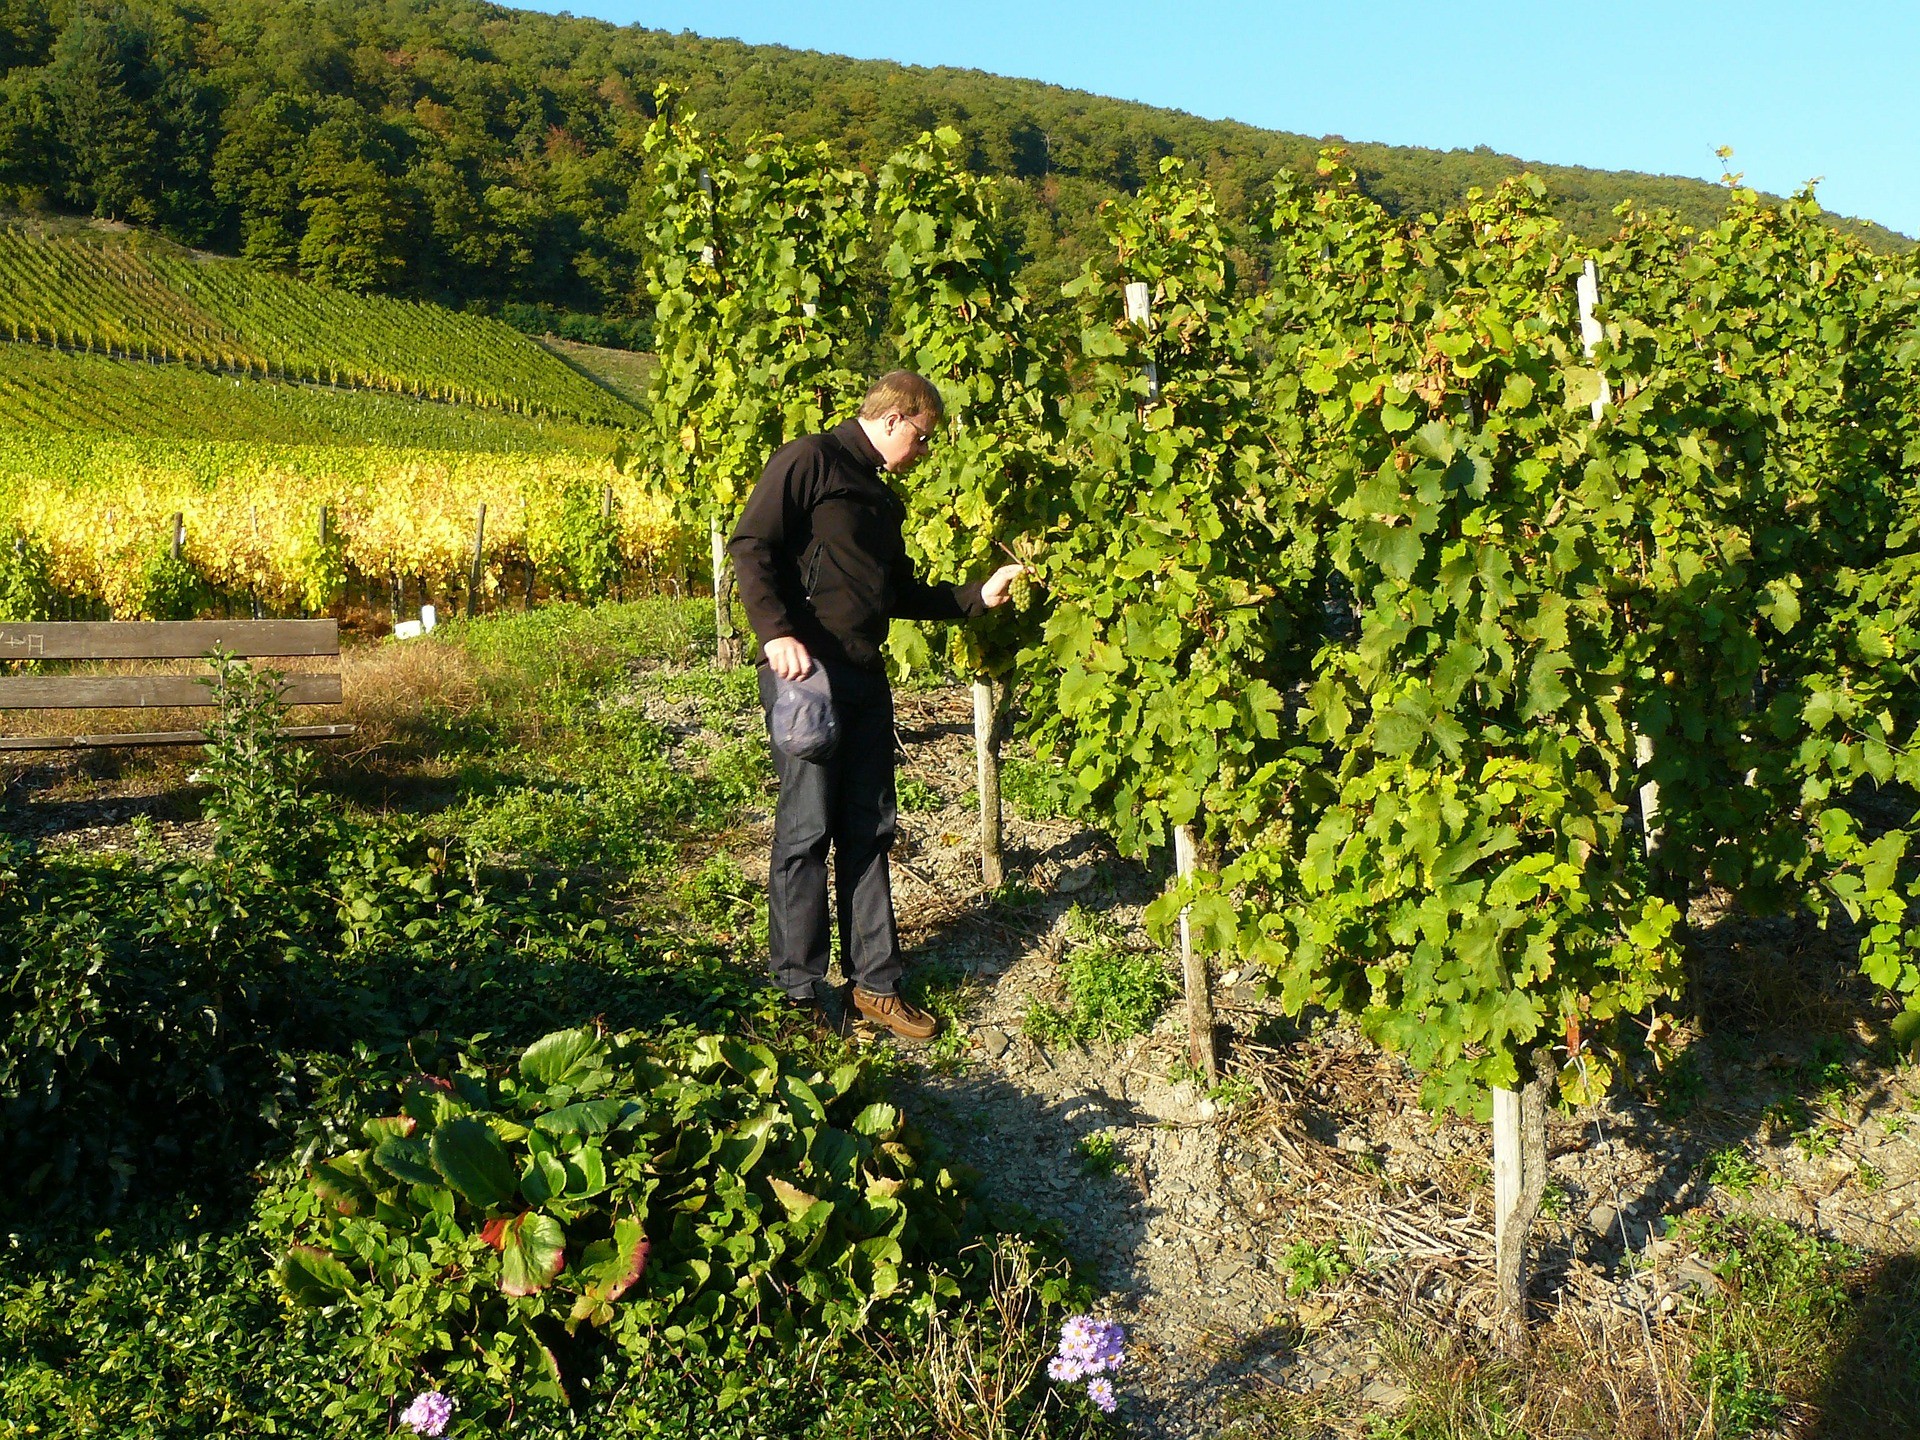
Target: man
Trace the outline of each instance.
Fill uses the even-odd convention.
[[[771,969],[774,981],[813,1023],[830,1024],[814,993],[828,966],[827,860],[833,850],[835,900],[843,966],[853,980],[853,1005],[861,1014],[904,1038],[920,1040],[936,1034],[939,1022],[900,995],[901,967],[887,859],[896,828],[892,700],[881,649],[892,618],[957,621],[1005,603],[1020,565],[1003,566],[983,583],[932,586],[913,573],[902,538],[905,507],[885,477],[906,473],[924,457],[944,413],[938,391],[921,376],[896,370],[872,385],[855,420],[784,446],[772,457],[746,505],[729,545],[742,601],[761,648],[759,686],[772,737],[781,682],[800,682],[822,666],[840,739],[830,757],[815,763],[772,745],[779,786],[769,883]]]

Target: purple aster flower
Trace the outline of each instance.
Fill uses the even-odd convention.
[[[1057,1355],[1048,1361],[1047,1372],[1052,1380],[1063,1383],[1076,1381],[1082,1378],[1085,1372],[1078,1361],[1063,1355]]]
[[[412,1429],[416,1434],[429,1437],[439,1437],[443,1435],[452,1415],[454,1403],[451,1398],[438,1391],[429,1391],[418,1394],[400,1417],[400,1423]]]
[[[1059,1356],[1076,1362],[1084,1373],[1093,1374],[1109,1370],[1118,1370],[1124,1362],[1125,1331],[1119,1323],[1083,1315],[1071,1317],[1063,1326],[1059,1346]]]
[[[1087,1382],[1087,1395],[1102,1412],[1112,1415],[1117,1407],[1117,1400],[1111,1382],[1104,1377],[1095,1377]]]

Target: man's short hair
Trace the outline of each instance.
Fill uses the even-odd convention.
[[[926,417],[936,421],[944,418],[944,406],[938,390],[922,376],[906,370],[895,370],[880,377],[867,392],[859,412],[860,418],[877,420],[896,413],[908,417]]]

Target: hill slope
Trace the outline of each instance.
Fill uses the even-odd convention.
[[[185,243],[238,253],[345,287],[432,296],[492,308],[513,302],[624,316],[645,315],[650,304],[633,286],[637,238],[630,213],[642,163],[638,140],[661,82],[679,87],[686,105],[737,139],[767,129],[826,140],[866,165],[935,123],[952,123],[970,139],[977,168],[1007,177],[1039,296],[1071,273],[1093,242],[1098,202],[1137,183],[1164,154],[1184,156],[1215,183],[1229,218],[1246,219],[1276,170],[1310,163],[1321,141],[967,71],[921,69],[526,12],[465,0],[144,0],[136,6],[0,5],[0,199],[149,223]],[[1370,192],[1396,210],[1431,210],[1522,167],[1512,156],[1354,145],[1351,156]],[[1718,188],[1694,181],[1534,165],[1554,189],[1562,217],[1584,234],[1611,229],[1611,208],[1627,198],[1674,207],[1695,223],[1713,219],[1723,202]],[[1880,244],[1903,243],[1881,227],[1859,226]]]
[[[0,227],[0,336],[6,340],[76,350],[445,400],[518,414],[535,414],[609,426],[632,422],[630,406],[535,343],[498,321],[417,302],[359,295],[312,285],[247,262],[198,256],[138,233],[52,233],[41,227]]]

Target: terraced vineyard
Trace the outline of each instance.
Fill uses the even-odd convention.
[[[0,339],[148,361],[176,362],[239,374],[350,387],[609,426],[633,424],[637,414],[630,404],[564,363],[531,339],[493,319],[406,300],[356,295],[306,284],[243,261],[198,256],[145,235],[55,234],[11,225],[0,229]]]
[[[360,444],[506,453],[609,453],[619,441],[605,427],[396,396],[217,374],[186,366],[162,365],[20,345],[0,347],[0,432],[100,433],[156,439],[200,438],[287,445]]]

